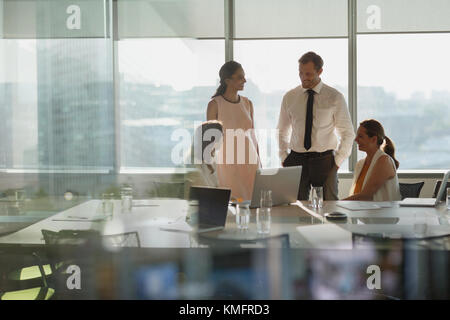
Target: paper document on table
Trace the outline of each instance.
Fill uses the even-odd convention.
[[[394,203],[389,201],[381,201],[379,202],[371,202],[375,205],[379,206],[381,208],[392,208],[394,205]]]
[[[159,204],[157,200],[153,200],[146,199],[142,200],[133,200],[132,202],[132,206],[135,207],[156,207],[160,206],[160,202]]]
[[[194,230],[192,226],[190,226],[187,222],[183,221],[179,222],[173,223],[172,224],[168,224],[159,228],[161,230],[168,231],[185,232],[189,233],[193,231]]]
[[[339,201],[335,203],[337,206],[350,210],[368,210],[379,209],[383,207],[371,201]]]
[[[328,249],[352,249],[353,245],[352,240],[352,233],[340,227],[335,224],[318,224],[320,225],[302,226],[296,228],[303,238],[315,248]]]
[[[71,216],[66,216],[56,217],[51,220],[54,221],[67,221],[86,222],[92,222],[105,220],[108,217],[105,215],[99,215],[87,216],[69,215]]]

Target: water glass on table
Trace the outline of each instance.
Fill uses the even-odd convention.
[[[114,203],[113,204],[114,194],[107,193],[103,193],[102,196],[102,212],[104,215],[109,217],[113,215]]]
[[[23,189],[19,189],[15,190],[15,206],[20,209],[23,207],[25,200],[25,193]]]
[[[122,187],[121,190],[121,203],[122,213],[130,213],[132,210],[132,200],[133,198],[132,193],[133,191],[131,187]]]
[[[247,203],[239,203],[237,207],[236,214],[236,224],[238,229],[246,230],[249,226],[250,216],[250,211],[249,204]]]
[[[315,209],[318,209],[323,207],[323,187],[321,186],[313,186],[311,190],[311,207]]]
[[[257,233],[262,234],[266,234],[270,233],[271,223],[271,218],[272,198],[272,194],[271,190],[262,190],[261,193],[260,203],[260,207],[256,211],[256,219]]]
[[[450,210],[450,187],[448,188],[447,189],[446,201],[447,209]]]

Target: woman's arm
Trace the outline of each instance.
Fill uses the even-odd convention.
[[[252,126],[253,130],[255,128],[254,123],[254,112],[253,105],[251,101],[252,100],[247,100],[249,101],[250,109],[250,114],[252,122]]]
[[[252,129],[255,129],[254,120],[254,110],[253,105],[251,101],[252,100],[248,100],[250,105],[250,112],[252,123]],[[259,152],[259,144],[257,144],[256,147],[258,156],[260,155]]]
[[[363,188],[360,193],[356,194],[344,199],[345,200],[366,200],[370,201],[373,200],[373,196],[385,182],[395,176],[395,170],[392,164],[390,157],[386,155],[379,158],[375,164],[371,174],[367,182]]]
[[[218,106],[216,101],[215,100],[211,100],[208,104],[207,109],[207,120],[218,120]]]

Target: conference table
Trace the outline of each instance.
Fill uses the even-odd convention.
[[[423,241],[436,244],[436,239],[441,240],[440,249],[450,250],[449,242],[450,228],[450,212],[444,204],[434,208],[414,207],[400,207],[398,202],[385,202],[381,203],[369,202],[325,201],[320,209],[311,208],[308,201],[298,201],[289,205],[272,207],[271,218],[271,229],[269,235],[261,235],[256,232],[256,209],[252,209],[249,228],[245,230],[238,229],[235,220],[235,208],[229,205],[226,224],[223,230],[209,232],[201,235],[202,237],[227,240],[246,241],[256,240],[266,237],[274,237],[285,234],[289,234],[289,246],[293,248],[352,249],[355,245],[355,236],[377,239],[398,239]],[[103,235],[110,235],[134,232],[138,233],[141,248],[191,248],[201,246],[196,232],[170,230],[172,226],[183,224],[190,204],[184,199],[153,199],[133,200],[132,212],[122,213],[121,200],[113,200],[113,214],[105,217],[101,200],[93,199],[57,213],[10,234],[0,237],[0,245],[44,245],[42,230],[58,231],[63,230],[97,230]],[[325,217],[325,213],[336,211],[347,214],[347,219],[334,221]]]
[[[307,201],[298,201],[289,205],[272,207],[271,228],[269,235],[259,235],[256,231],[256,209],[252,209],[249,230],[239,230],[236,225],[235,207],[229,205],[225,229],[199,234],[193,232],[172,230],[175,226],[183,225],[190,203],[181,199],[150,199],[134,200],[131,212],[122,212],[121,200],[113,200],[112,215],[105,215],[102,200],[86,199],[8,234],[0,236],[0,254],[17,256],[15,261],[5,258],[0,264],[4,274],[13,269],[12,264],[22,265],[31,252],[37,252],[42,256],[54,256],[55,261],[76,261],[83,271],[83,291],[67,290],[64,275],[55,287],[60,299],[110,298],[139,299],[207,299],[211,298],[290,299],[376,299],[391,296],[408,299],[448,298],[450,292],[446,283],[448,271],[448,257],[450,246],[450,212],[444,204],[434,208],[401,208],[397,202],[385,203],[325,201],[320,209],[312,209]],[[95,230],[104,236],[132,233],[139,236],[139,248],[100,250],[79,246],[75,248],[46,246],[41,230],[59,231],[64,230]],[[375,292],[366,287],[368,266],[378,266],[382,271],[382,289]],[[287,236],[289,249],[278,250],[274,246],[260,251],[261,240]],[[347,219],[334,221],[327,219],[324,214],[335,211],[347,214]],[[240,246],[211,249],[210,240],[228,243],[233,242]]]

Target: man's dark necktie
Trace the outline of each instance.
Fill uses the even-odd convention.
[[[306,121],[305,125],[304,146],[307,151],[311,148],[311,137],[313,118],[313,113],[314,93],[315,93],[312,89],[308,89],[310,90],[307,90],[308,94],[307,106]]]

